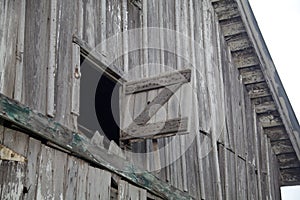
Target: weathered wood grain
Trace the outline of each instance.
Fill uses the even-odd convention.
[[[88,189],[87,190],[87,198],[90,199],[96,199],[105,200],[110,198],[111,175],[110,172],[95,168],[90,166],[88,171],[87,178]]]
[[[20,162],[10,161],[4,161],[0,160],[0,192],[0,198],[3,199],[19,199],[21,198],[23,194],[24,182],[25,168],[25,164]]]
[[[76,178],[78,174],[78,167],[77,162],[78,164],[78,159],[74,157],[70,156],[68,156],[66,162],[65,180],[64,180],[66,187],[64,191],[64,195],[66,199],[74,199],[76,198],[76,194],[77,180]]]
[[[128,200],[135,199],[146,200],[147,198],[147,192],[145,190],[141,189],[138,188],[126,182],[121,180],[118,184],[118,200]]]
[[[191,74],[191,70],[189,69],[184,69],[186,70],[177,71],[160,76],[158,76],[151,78],[145,78],[139,81],[128,82],[125,84],[126,90],[126,94],[130,94],[134,93],[143,92],[149,90],[157,89],[161,88],[180,83],[185,83],[190,82]]]
[[[0,68],[0,92],[12,98],[13,96],[15,84],[15,79],[16,65],[17,59],[20,59],[20,53],[16,50],[19,50],[17,46],[18,42],[18,35],[19,23],[22,23],[22,20],[20,20],[19,12],[21,7],[25,5],[20,4],[16,1],[2,1],[0,7],[1,5],[1,10],[0,14],[1,18],[0,29],[1,34],[0,37],[0,54],[1,58],[0,63],[1,67]],[[18,52],[18,55],[15,53]]]
[[[230,20],[225,20],[221,22],[220,22],[224,37],[234,35],[246,32],[243,21],[239,18],[238,17]]]
[[[23,89],[22,91],[23,84],[23,80],[24,60],[24,50],[25,26],[25,15],[26,3],[25,1],[21,1],[21,3],[19,5],[19,15],[18,34],[17,40],[16,57],[16,67],[15,78],[14,95],[14,99],[21,102],[22,100],[23,102],[22,95]]]
[[[76,194],[76,198],[79,199],[87,199],[88,197],[87,191],[89,186],[88,185],[87,179],[88,175],[89,164],[87,162],[80,160],[79,160],[77,164],[78,164],[78,170],[77,181]]]
[[[300,183],[299,176],[298,177],[300,170],[300,168],[293,168],[289,169],[284,169],[280,170],[281,181],[281,185],[284,186],[288,186],[296,184],[299,184]]]
[[[125,136],[119,139],[124,140],[125,140],[153,138],[157,138],[173,136],[177,134],[184,134],[187,132],[188,122],[188,118],[184,118],[182,119],[171,119],[166,121],[147,124],[143,126],[135,126],[129,127],[127,130],[126,128],[123,134]]]
[[[67,154],[58,150],[54,150],[53,155],[53,177],[52,175],[53,183],[53,189],[54,199],[62,199],[66,198],[65,193],[65,178],[64,180],[65,175],[67,172]],[[40,168],[43,167],[45,166],[40,166]]]
[[[18,126],[23,130],[28,131],[32,134],[50,141],[80,157],[84,158],[88,161],[100,167],[103,167],[119,175],[127,180],[132,181],[141,187],[144,188],[161,197],[168,198],[175,198],[188,199],[193,198],[187,194],[160,180],[148,172],[136,173],[140,170],[137,169],[131,164],[121,158],[111,154],[108,154],[105,150],[90,143],[87,138],[77,133],[72,132],[70,129],[64,127],[50,118],[48,118],[41,114],[34,112],[21,104],[7,98],[0,94],[0,117],[13,123]],[[50,150],[48,146],[47,148],[42,149],[43,153],[41,154],[48,154]],[[43,161],[44,156],[42,156],[39,162]],[[51,166],[49,158],[47,164]],[[47,191],[52,188],[48,188]]]
[[[179,84],[174,84],[176,85],[169,86],[161,91],[151,102],[147,103],[147,104],[141,113],[134,119],[134,123],[138,125],[142,125],[147,123],[156,112],[167,102],[182,85],[182,83],[177,83]]]
[[[37,173],[37,185],[36,198],[39,199],[50,199],[54,197],[53,188],[53,154],[54,150],[51,148],[44,145],[41,145],[41,152],[39,156],[38,161],[40,167]]]
[[[72,83],[73,69],[72,64],[72,40],[71,38],[74,33],[76,33],[78,16],[78,5],[77,1],[57,1],[58,5],[58,12],[59,14],[57,22],[59,25],[57,28],[58,35],[57,38],[57,58],[56,65],[57,63],[56,78],[56,86],[55,91],[56,95],[55,99],[56,109],[56,114],[54,119],[69,128],[74,129],[74,119],[72,114],[71,116],[72,98],[72,87],[70,87]]]
[[[34,199],[36,196],[37,187],[38,181],[38,173],[39,165],[38,158],[40,154],[41,146],[41,142],[35,139],[31,138],[30,137],[28,145],[27,162],[27,166],[25,178],[25,182],[24,186],[28,189],[28,192],[24,195],[24,199],[29,199],[27,200]]]
[[[57,38],[56,40],[57,34],[57,1],[55,0],[51,0],[50,7],[50,11],[49,16],[50,20],[49,37],[49,50],[48,55],[47,76],[47,110],[46,112],[48,116],[54,117],[54,109],[55,92],[54,94],[55,88],[55,72],[57,67],[56,64],[56,44]]]

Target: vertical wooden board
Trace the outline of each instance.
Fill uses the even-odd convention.
[[[196,66],[196,74],[195,74],[197,81],[196,91],[198,95],[197,98],[198,103],[197,108],[199,119],[199,129],[208,132],[209,128],[208,127],[208,117],[210,114],[209,108],[207,102],[208,97],[207,95],[206,78],[205,57],[203,49],[204,48],[203,43],[204,32],[203,27],[204,20],[203,19],[203,3],[199,1],[195,0],[194,3],[194,20],[195,26],[194,24],[195,55],[197,55],[195,60]],[[203,161],[202,160],[202,150],[201,152],[202,145],[199,134],[196,134],[197,146],[198,162],[199,176],[200,184],[201,198],[204,199],[206,198],[204,190],[205,182],[203,177],[205,172],[202,166]]]
[[[54,117],[55,105],[54,107],[55,92],[54,94],[55,86],[55,80],[56,60],[56,47],[57,27],[57,0],[51,0],[50,3],[49,24],[50,22],[49,29],[49,51],[48,55],[47,76],[47,107],[46,114],[49,116]]]
[[[121,0],[122,10],[121,9],[122,17],[122,29],[123,39],[122,37],[123,43],[123,54],[124,52],[123,59],[123,64],[124,68],[123,69],[125,74],[129,73],[128,72],[128,67],[129,69],[128,62],[128,28],[128,18],[127,5],[127,1],[125,0]]]
[[[137,79],[142,77],[142,70],[140,70],[140,67],[142,56],[140,49],[142,48],[142,39],[141,37],[142,35],[140,31],[132,31],[128,36],[128,50],[135,50],[132,52],[128,52],[129,54],[128,62],[129,67],[128,76],[128,80],[130,80]],[[139,8],[129,1],[128,2],[127,6],[128,16],[128,30],[132,30],[136,29],[141,28],[142,24],[141,20],[141,16],[142,12],[139,9]]]
[[[128,190],[129,188],[128,194],[130,198],[128,199],[133,199],[146,200],[147,198],[147,194],[146,190],[136,187],[130,184],[129,183],[129,187]]]
[[[247,144],[247,152],[248,160],[252,165],[256,165],[255,154],[254,132],[253,115],[253,111],[250,98],[248,98],[248,96],[247,91],[244,91],[245,99],[245,108],[247,127],[247,132],[248,134],[246,135],[247,141],[246,146]]]
[[[164,58],[162,53],[163,43],[159,43],[158,41],[162,41],[161,29],[157,29],[154,31],[150,31],[148,35],[148,39],[147,43],[151,44],[159,44],[156,49],[148,49],[147,51],[149,59],[148,60],[148,66],[146,71],[149,76],[156,76],[160,74],[164,73],[165,69],[164,62]],[[164,148],[165,144],[165,139],[158,139],[153,141],[153,151],[156,152],[159,148],[159,152],[155,153],[154,152],[154,156],[155,168],[158,169],[158,176],[163,180],[167,180],[166,173],[166,168],[164,167],[166,162],[165,157],[165,152]],[[162,16],[162,6],[163,2],[150,0],[152,1],[147,1],[147,27],[155,27],[160,28],[163,20],[160,16]],[[156,114],[152,119],[152,122],[165,121],[167,118],[166,114],[166,110],[167,104],[165,104]],[[162,89],[158,90],[148,91],[148,101],[151,101]],[[157,13],[157,15],[152,15],[153,11]]]
[[[95,34],[96,36],[95,28],[95,24],[96,22],[95,17],[98,15],[95,15],[95,0],[86,0],[88,1],[83,1],[84,10],[83,13],[83,22],[84,26],[83,31],[83,38],[93,49],[95,46]],[[100,1],[103,2],[103,0]]]
[[[202,154],[205,152],[205,155],[202,155],[200,160],[201,163],[203,168],[203,190],[202,192],[202,188],[201,189],[201,195],[203,195],[202,193],[203,192],[204,192],[205,198],[210,199],[212,199],[213,187],[212,175],[211,170],[210,159],[211,153],[209,153],[210,148],[209,139],[208,141],[205,135],[200,134],[200,140],[201,146],[200,148],[202,152]]]
[[[257,199],[258,197],[257,179],[257,177],[255,173],[255,169],[253,165],[249,164],[248,163],[247,170],[248,168],[247,172],[249,179],[247,180],[248,182],[248,199]]]
[[[239,126],[238,125],[237,143],[238,141],[237,149],[237,153],[244,158],[245,158],[245,156],[247,149],[245,145],[245,132],[244,127],[245,123],[244,122],[244,111],[245,113],[244,104],[244,100],[242,96],[244,94],[243,91],[244,84],[243,86],[241,75],[240,77],[238,71],[236,71],[236,73],[239,78],[238,82],[237,83],[237,88],[238,106],[237,114]]]
[[[80,47],[76,44],[72,44],[72,89],[71,110],[71,114],[73,114],[72,118],[73,122],[73,128],[76,132],[78,129],[77,119],[80,113],[79,114],[80,104],[80,79],[81,75],[80,62]],[[83,20],[84,17],[83,14],[84,9],[82,0],[77,0],[77,15],[76,30],[76,34],[79,38],[83,38],[83,25],[84,27]]]
[[[95,168],[90,166],[88,171],[87,178],[87,193],[88,199],[96,199],[105,200],[110,198],[111,175],[109,172],[99,169]]]
[[[49,47],[49,33],[48,20],[50,9],[50,1],[44,0],[30,0],[26,2],[25,36],[24,57],[24,83],[23,87],[24,95],[24,103],[39,112],[39,113],[46,114],[47,78],[47,71]]]
[[[247,199],[247,182],[246,177],[247,179],[246,170],[246,165],[245,161],[240,158],[239,157],[237,163],[238,168],[237,171],[238,175],[237,186],[237,195],[238,193],[237,199]]]
[[[7,147],[11,149],[21,155],[26,156],[28,149],[28,135],[25,134],[14,130],[9,128],[5,128],[4,131],[4,135],[3,144]]]
[[[204,17],[204,13],[203,8],[204,4],[199,1],[194,1],[195,7],[194,15],[195,23],[194,32],[196,44],[195,47],[195,54],[197,55],[196,62],[196,72],[197,70],[196,76],[198,81],[197,84],[197,89],[199,105],[198,104],[199,120],[199,125],[201,130],[207,131],[209,130],[208,123],[209,125],[209,120],[210,112],[208,104],[207,83],[206,69],[205,64],[206,66],[205,59],[203,42],[204,38],[204,29],[203,27],[205,22]]]
[[[24,185],[28,191],[24,196],[24,199],[26,199],[30,200],[35,198],[37,189],[37,183],[39,164],[38,159],[40,154],[41,146],[41,142],[35,139],[31,138],[29,138],[28,148],[27,157],[27,166]]]
[[[262,198],[264,199],[268,199],[268,197],[267,196],[271,193],[268,190],[268,183],[267,176],[268,178],[267,169],[267,165],[268,159],[267,161],[268,155],[268,150],[266,145],[265,136],[267,136],[263,134],[263,131],[260,131],[262,132],[258,134],[262,134],[261,140],[259,141],[261,145],[261,151],[260,149],[259,153],[261,157],[261,176]]]
[[[79,199],[87,199],[87,187],[88,189],[87,181],[89,165],[85,161],[79,160],[78,163],[78,172],[77,181],[76,198]]]
[[[111,62],[122,70],[123,63],[122,59],[123,49],[123,43],[121,34],[122,28],[121,5],[121,1],[119,0],[111,0],[106,2],[106,22],[113,22],[111,23],[105,23],[106,25],[106,29],[102,30],[97,28],[97,32],[101,32],[105,30],[104,34],[106,34],[106,38],[110,41],[112,41],[108,39],[113,39],[113,44],[111,43],[106,44],[106,54],[110,62]]]
[[[146,200],[147,198],[147,191],[143,189],[139,188],[128,183],[126,181],[120,180],[118,184],[118,200]]]
[[[4,126],[4,121],[0,120],[0,144],[3,144],[4,134],[5,127]]]
[[[65,187],[64,177],[66,173],[67,163],[67,154],[58,150],[54,150],[53,155],[53,187],[54,199],[65,199],[64,192],[64,185]]]
[[[174,34],[175,28],[175,1],[173,0],[166,0],[161,2],[161,3],[165,3],[161,6],[163,6],[163,14],[162,12],[163,18],[162,16],[163,28],[164,28],[168,30],[167,35],[163,35],[164,44],[163,45],[164,49],[168,49],[172,51],[170,52],[165,51],[164,54],[164,63],[161,64],[165,64],[165,69],[163,70],[167,71],[171,69],[176,69],[176,55],[174,54],[175,50],[175,42],[174,44],[175,38],[175,32]]]
[[[175,41],[175,35],[173,31],[175,31],[175,0],[166,0],[159,3],[165,3],[163,6],[164,10],[162,14],[163,16],[163,27],[171,30],[168,34],[163,36],[164,40],[164,44],[163,45],[165,49],[170,49],[172,52],[164,52],[163,62],[165,62],[160,64],[165,64],[164,71],[176,70],[177,66],[176,67]],[[175,141],[178,141],[178,137],[171,137],[166,140],[165,145],[169,144],[168,145],[168,149],[166,159],[168,156],[169,180],[172,185],[176,187],[178,178],[177,166],[177,162],[175,158],[178,153],[176,150],[176,146],[177,146]],[[170,119],[177,117],[178,107],[177,108],[178,102],[175,97],[171,97],[165,107],[167,114],[167,118]]]
[[[231,198],[229,199],[234,199],[238,198],[236,196],[237,193],[236,192],[236,169],[237,171],[235,164],[235,157],[234,153],[230,152],[231,151],[226,150],[228,161],[227,169],[228,181],[228,196]]]
[[[218,66],[219,64],[218,59],[219,53],[217,48],[218,46],[217,40],[219,39],[216,33],[216,27],[214,13],[210,4],[204,1],[204,7],[205,11],[203,16],[204,22],[204,46],[205,62],[207,82],[208,94],[209,98],[207,99],[210,110],[210,119],[209,123],[211,136],[211,142],[212,148],[210,153],[211,155],[211,168],[215,184],[212,187],[214,198],[222,199],[222,193],[220,179],[219,165],[217,153],[217,140],[218,134],[222,134],[222,129],[225,127],[221,118],[223,116],[222,111],[222,105],[220,104],[221,100],[219,84],[220,82],[220,74]]]
[[[223,60],[224,59],[222,63],[223,71],[224,92],[225,103],[226,123],[226,127],[224,135],[224,139],[226,147],[233,149],[234,138],[233,137],[233,119],[231,101],[232,103],[231,89],[231,85],[234,83],[232,83],[230,74],[233,67],[232,63],[229,62],[228,53],[227,49],[223,47],[222,56]]]
[[[177,64],[177,69],[182,69],[190,67],[191,64],[193,64],[192,57],[192,47],[190,42],[191,34],[193,30],[193,25],[190,24],[190,7],[189,2],[182,2],[181,5],[182,6],[181,11],[181,18],[180,27],[181,31],[186,38],[182,44],[181,48],[183,49],[182,55],[184,56],[185,61],[181,66]],[[191,127],[191,119],[193,116],[192,112],[193,110],[192,106],[193,104],[193,89],[192,83],[185,83],[180,89],[180,101],[179,108],[181,111],[181,116],[189,118],[189,134],[193,131]],[[187,166],[190,161],[186,159],[186,154],[185,150],[189,144],[190,135],[182,135],[180,138],[181,157],[183,185],[183,190],[188,192],[188,185]],[[199,132],[196,130],[196,134]]]
[[[264,134],[264,139],[266,151],[266,160],[265,158],[266,166],[266,174],[267,178],[266,179],[267,184],[266,194],[267,192],[266,198],[273,199],[274,199],[274,192],[272,190],[274,186],[272,186],[276,184],[275,180],[273,180],[273,175],[272,170],[274,165],[275,166],[276,166],[275,164],[273,165],[272,154],[271,155],[272,148],[270,143],[270,139],[268,138],[266,134]]]
[[[76,116],[79,116],[80,98],[80,79],[81,75],[80,68],[80,46],[79,46],[76,44],[72,44],[72,96],[71,109],[71,113]],[[75,125],[74,130],[77,130],[77,125]]]
[[[24,60],[24,47],[25,27],[25,23],[26,1],[22,1],[19,5],[19,14],[18,33],[17,39],[16,56],[16,68],[15,77],[14,94],[14,98],[16,101],[23,102],[22,96],[23,90],[22,91],[23,84],[23,80]]]
[[[37,184],[36,199],[51,199],[54,197],[53,188],[53,149],[47,146],[43,145],[41,147],[41,152],[38,159],[39,167],[37,180]]]
[[[231,98],[232,121],[233,120],[231,123],[233,124],[232,128],[232,136],[234,139],[234,151],[238,154],[240,154],[240,149],[241,151],[240,144],[240,130],[241,122],[238,113],[239,113],[240,105],[239,98],[238,100],[239,94],[239,89],[238,87],[239,81],[238,79],[239,77],[235,68],[233,68],[235,66],[231,66],[232,68],[230,68],[230,81],[232,82],[230,90]]]
[[[200,196],[199,178],[198,165],[199,165],[197,157],[196,141],[194,140],[192,144],[190,144],[190,145],[186,152],[187,168],[187,178],[188,190],[189,194],[195,198]]]
[[[14,161],[8,161],[0,160],[0,199],[21,199],[23,196],[24,181],[25,173],[25,163],[18,162]]]
[[[56,85],[55,91],[57,95],[55,99],[56,108],[56,112],[55,121],[56,121],[71,129],[73,129],[74,126],[71,113],[71,109],[72,87],[71,88],[73,71],[72,64],[72,35],[76,32],[77,14],[77,1],[67,0],[65,1],[58,1],[58,12],[59,14],[57,23],[59,24],[57,29],[58,33],[57,40],[57,62]]]
[[[261,158],[260,154],[261,150],[260,143],[261,136],[259,124],[258,120],[256,118],[256,112],[253,110],[252,112],[254,124],[254,130],[253,134],[254,138],[255,158],[256,162],[255,168],[257,171],[257,180],[258,198],[261,199],[262,197],[262,193],[261,188],[262,190],[261,181]]]
[[[110,18],[109,19],[109,15],[115,15],[112,13],[116,11],[114,10],[110,10],[112,9],[109,4],[110,4],[110,1],[105,0],[102,0],[98,1],[94,1],[89,5],[94,7],[90,8],[93,9],[94,15],[95,16],[97,16],[97,18],[91,18],[86,20],[92,20],[94,20],[90,22],[86,21],[86,23],[93,23],[94,27],[94,33],[93,31],[95,43],[96,46],[105,41],[107,37],[108,29],[107,31],[108,26],[113,26],[114,20]],[[106,51],[106,44],[103,44],[98,50],[104,54],[108,53]],[[112,3],[114,4],[117,2],[115,1]],[[107,22],[111,22],[112,23],[107,23]],[[109,13],[107,12],[112,11]],[[85,11],[88,12],[88,11],[89,10]]]
[[[281,199],[280,182],[279,178],[280,176],[280,171],[279,167],[273,167],[273,179],[275,183],[274,186],[274,196],[276,200],[277,200]],[[278,166],[278,163],[276,155],[275,155],[272,150],[271,152],[272,156],[272,164],[273,162],[272,166]]]
[[[175,14],[174,19],[174,27],[176,32],[175,35],[175,51],[176,65],[173,69],[180,69],[182,66],[182,51],[181,47],[182,47],[180,35],[181,27],[180,25],[181,21],[181,9],[182,5],[179,0],[175,0],[174,3],[174,10]],[[181,151],[181,140],[180,136],[176,136],[175,138],[175,142],[173,142],[173,152],[174,166],[175,170],[174,174],[176,177],[176,184],[175,186],[180,189],[183,190],[183,177],[182,170],[183,164],[182,166]],[[170,118],[175,116],[179,116],[180,112],[179,106],[181,103],[181,99],[180,92],[181,88],[170,98],[168,106],[169,113],[168,114],[168,118]]]
[[[143,71],[142,64],[143,57],[141,49],[142,49],[142,31],[138,31],[134,30],[142,27],[142,12],[137,6],[130,2],[128,2],[128,30],[133,30],[129,36],[129,49],[135,49],[134,51],[129,53],[129,65],[128,80],[136,80],[142,78],[144,73]],[[141,165],[142,169],[146,169],[146,157],[144,153],[146,150],[146,142],[138,142],[132,144],[132,148],[133,152],[138,153],[133,155],[134,161],[133,159],[134,164]],[[144,107],[147,103],[147,95],[144,91],[144,93],[140,93],[133,96],[130,103],[133,103],[133,112],[132,114],[133,118],[137,117],[142,111]]]
[[[128,195],[128,183],[126,181],[120,180],[118,184],[118,200],[126,200],[126,199]]]
[[[223,145],[219,144],[218,147],[219,166],[221,179],[222,191],[222,198],[225,199],[226,199],[226,194],[228,185],[228,180],[226,180],[227,176],[226,178],[227,175],[225,171],[227,170],[227,160],[225,154],[226,149],[225,149]]]
[[[64,195],[65,199],[76,199],[77,182],[78,172],[78,159],[72,156],[68,155],[67,160],[65,178],[64,183],[65,181],[65,188]]]
[[[0,30],[2,34],[0,36],[0,58],[1,56],[0,65],[1,65],[0,70],[0,91],[7,96],[13,98],[16,64],[16,54],[18,27],[20,16],[19,10],[20,4],[16,1],[2,1],[0,5],[1,7],[1,11],[0,15],[1,17]]]
[[[248,135],[249,131],[248,127],[246,108],[246,98],[248,98],[249,97],[245,96],[246,88],[245,90],[244,86],[242,82],[242,79],[240,79],[240,83],[241,87],[240,86],[241,108],[242,126],[242,139],[241,137],[242,142],[243,154],[241,155],[244,159],[245,158],[248,156],[248,144],[247,146],[248,139]]]
[[[214,15],[214,24],[216,36],[216,46],[217,56],[214,58],[217,59],[217,68],[215,68],[216,73],[217,91],[218,106],[220,111],[220,113],[217,117],[217,121],[219,121],[218,126],[220,127],[216,130],[219,130],[219,134],[217,134],[216,139],[218,141],[224,143],[224,138],[226,131],[226,113],[227,115],[225,108],[225,99],[224,92],[225,94],[224,88],[225,88],[223,79],[223,62],[224,58],[223,49],[227,47],[224,42],[223,35],[222,35],[220,26],[217,20],[217,17],[215,13]]]

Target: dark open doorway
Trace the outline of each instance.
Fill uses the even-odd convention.
[[[95,132],[96,131],[119,144],[119,135],[120,131],[119,124],[120,120],[119,103],[119,93],[120,83],[109,74],[105,71],[93,63],[81,56],[81,69],[80,92],[80,115],[78,119],[79,128],[83,133],[89,137],[92,137]]]

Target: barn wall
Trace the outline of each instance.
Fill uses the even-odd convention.
[[[1,92],[9,97],[14,98],[43,114],[53,117],[57,121],[73,130],[77,129],[77,114],[72,108],[77,102],[74,73],[74,63],[79,59],[79,55],[72,41],[73,34],[78,35],[92,47],[96,47],[107,38],[126,30],[146,28],[130,35],[117,36],[115,45],[100,45],[99,52],[107,58],[118,58],[110,62],[124,72],[128,81],[154,76],[175,69],[182,69],[193,66],[193,77],[191,83],[182,87],[149,122],[156,122],[186,116],[190,118],[190,135],[177,137],[176,143],[170,143],[174,138],[150,139],[132,144],[132,151],[153,151],[170,144],[168,148],[148,157],[141,156],[134,162],[141,163],[145,169],[162,169],[152,172],[160,178],[199,199],[215,199],[219,197],[230,199],[251,199],[264,198],[268,195],[276,199],[280,199],[278,167],[277,161],[270,147],[270,140],[263,134],[260,124],[256,120],[250,100],[232,60],[211,4],[208,0],[125,1],[121,0],[106,1],[88,0],[47,1],[29,0],[20,5],[17,0],[0,1],[3,20],[0,25],[1,65]],[[86,191],[96,190],[86,183],[71,178],[75,174],[102,173],[100,169],[95,169],[83,161],[49,147],[24,134],[5,128],[2,132],[1,144],[9,146],[17,151],[20,146],[14,143],[21,142],[23,147],[19,153],[31,159],[27,164],[3,161],[1,169],[9,169],[11,164],[20,174],[21,186],[17,186],[18,194],[22,193],[22,184],[27,187],[32,186],[27,195],[51,195],[53,191],[60,190],[64,196],[77,194],[82,195],[78,185],[87,184]],[[130,101],[130,117],[123,116],[122,126],[126,127],[131,121],[127,120],[138,115],[147,103],[153,99],[161,90],[153,90],[136,94],[123,99]],[[189,36],[189,40],[179,40],[176,34],[165,37],[163,32],[156,32],[152,35],[149,27],[164,27]],[[64,169],[64,179],[58,179],[59,183],[54,182],[53,176],[61,176],[62,171],[45,171],[49,176],[40,176],[41,170],[55,169],[58,162],[62,164],[58,167]],[[159,40],[160,49],[141,49]],[[21,51],[24,56],[22,62],[13,53]],[[177,161],[165,167],[164,162],[172,159]],[[175,54],[160,50],[166,47],[172,49]],[[54,183],[48,188],[42,182],[50,182]],[[23,8],[24,23],[19,16]],[[44,159],[43,154],[53,159]],[[180,159],[173,158],[182,153]],[[194,142],[189,143],[191,134]],[[183,55],[185,59],[180,58],[175,55]],[[39,163],[30,167],[30,163]],[[16,137],[8,142],[9,137]],[[126,52],[131,49],[137,49],[131,52]],[[55,188],[58,184],[62,188]],[[2,185],[3,192],[6,186]],[[179,100],[181,107],[177,106]],[[90,191],[91,195],[97,194]]]
[[[102,169],[96,168],[85,161],[60,150],[41,141],[17,130],[11,128],[9,124],[1,120],[0,131],[0,144],[14,151],[15,155],[26,157],[26,162],[14,161],[7,159],[0,160],[0,199],[91,199],[100,199],[104,200],[111,199],[142,199],[146,200],[147,196],[159,198],[147,193],[144,189],[135,186],[123,180],[115,174]]]

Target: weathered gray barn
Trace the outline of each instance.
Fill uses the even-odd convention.
[[[0,199],[188,199],[280,199],[280,186],[300,184],[300,128],[247,0],[49,0],[0,0]]]

